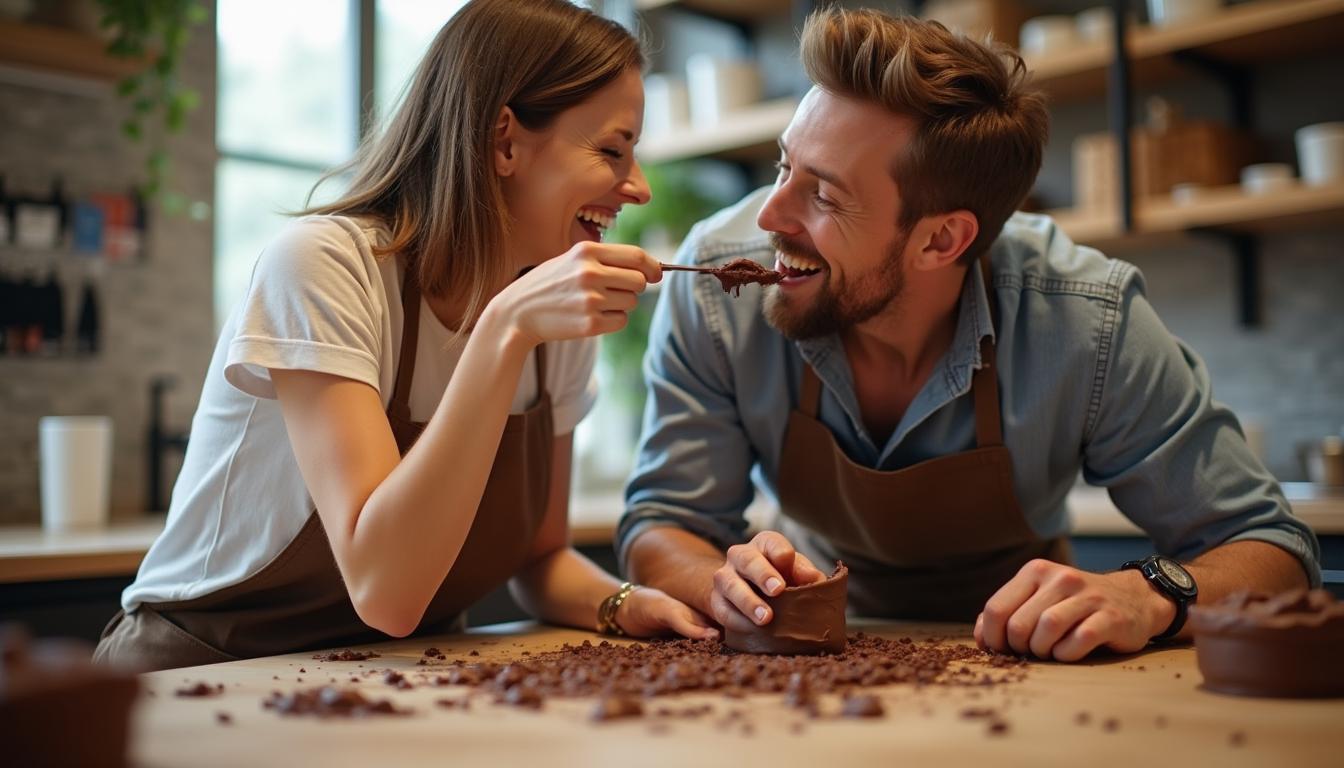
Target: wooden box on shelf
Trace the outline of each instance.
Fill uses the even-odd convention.
[[[1022,23],[1033,14],[1021,5],[1011,0],[927,0],[920,14],[922,18],[939,21],[950,29],[978,38],[989,36],[1014,48],[1018,46],[1019,31]]]
[[[1168,195],[1176,184],[1197,184],[1203,186],[1219,186],[1237,182],[1240,169],[1255,158],[1256,142],[1252,137],[1216,122],[1199,120],[1175,123],[1162,130],[1139,128],[1131,133],[1131,152],[1134,196],[1139,197],[1160,197]],[[1113,136],[1108,133],[1081,135],[1073,144],[1073,175],[1076,206],[1083,209],[1114,208],[1118,203],[1119,190],[1117,148]]]

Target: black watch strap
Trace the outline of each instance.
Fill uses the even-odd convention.
[[[1164,631],[1150,639],[1153,640],[1166,640],[1178,634],[1188,619],[1188,607],[1197,594],[1197,588],[1191,595],[1183,594],[1166,582],[1159,569],[1158,562],[1160,556],[1154,555],[1142,560],[1129,561],[1122,564],[1121,570],[1138,569],[1153,588],[1173,602],[1176,610],[1172,621]]]

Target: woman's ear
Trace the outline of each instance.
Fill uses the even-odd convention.
[[[496,171],[499,176],[504,177],[510,176],[517,170],[519,149],[518,145],[520,126],[515,115],[510,107],[504,106],[501,111],[497,120],[494,132],[494,156]]]

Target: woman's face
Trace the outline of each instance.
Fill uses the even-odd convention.
[[[501,184],[512,224],[507,242],[509,256],[519,268],[534,265],[565,252],[583,240],[599,241],[624,204],[645,204],[651,199],[648,185],[632,153],[641,132],[644,102],[642,82],[638,71],[631,69],[583,102],[559,114],[549,128],[533,133],[514,123],[508,144],[513,154],[511,166],[506,160]]]

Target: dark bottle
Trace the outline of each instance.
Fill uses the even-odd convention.
[[[96,291],[92,282],[85,282],[83,287],[76,329],[76,351],[82,354],[93,355],[98,353],[101,341],[100,316],[100,309]]]
[[[55,356],[61,354],[65,333],[65,312],[63,290],[53,269],[49,274],[46,281],[39,289],[40,293],[38,303],[40,310],[40,323],[42,331],[41,352],[46,355]]]

